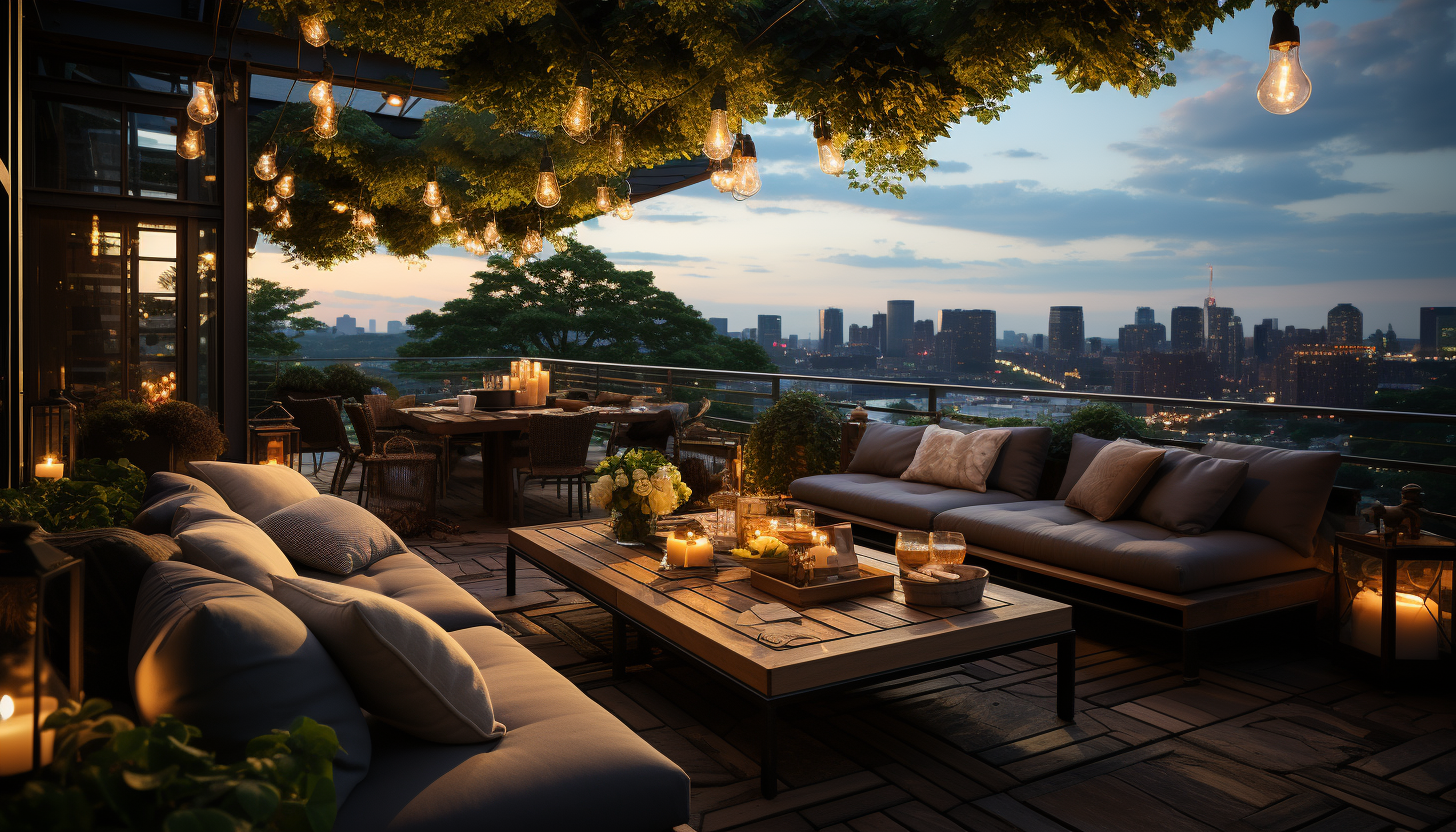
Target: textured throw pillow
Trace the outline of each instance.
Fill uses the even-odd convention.
[[[1072,489],[1064,503],[1067,507],[1080,509],[1105,522],[1115,519],[1127,511],[1141,494],[1156,472],[1166,452],[1134,442],[1118,441],[1109,444],[1100,451]]]
[[[1341,460],[1338,452],[1286,450],[1213,441],[1203,448],[1203,453],[1211,457],[1246,461],[1249,465],[1247,477],[1218,525],[1262,534],[1284,543],[1307,557],[1314,553],[1314,539],[1327,504]]]
[[[324,644],[349,679],[363,707],[377,717],[418,738],[438,743],[463,744],[491,741],[502,736],[507,729],[495,720],[489,694],[480,672],[463,647],[434,622],[400,602],[372,592],[306,578],[274,576],[272,595],[301,619]]]
[[[1219,459],[1178,449],[1169,449],[1133,513],[1138,518],[1166,529],[1188,535],[1203,534],[1211,528],[1223,514],[1245,481],[1249,466],[1243,461]]]
[[[912,463],[900,476],[901,480],[931,483],[980,493],[986,491],[986,480],[1002,447],[1010,436],[1010,431],[1005,429],[989,429],[966,433],[930,425],[926,427]]]
[[[202,730],[197,743],[229,759],[241,759],[247,741],[276,729],[287,729],[298,716],[307,716],[334,729],[342,748],[334,763],[334,795],[341,804],[368,771],[371,754],[370,735],[364,715],[346,679],[322,645],[296,616],[263,592],[192,565],[171,561],[155,564],[146,572],[136,599],[129,654],[132,685],[139,716],[146,722],[168,713]]]
[[[220,500],[203,495],[195,495],[192,500],[178,509],[174,518],[172,532],[185,562],[198,565],[265,591],[271,588],[270,574],[296,575],[294,567],[274,542],[256,525],[227,509]]]
[[[293,469],[279,465],[256,465],[211,461],[187,462],[188,470],[216,490],[234,511],[251,521],[255,522],[284,507],[318,496],[318,490],[310,480]]]
[[[899,477],[909,466],[913,460],[925,430],[925,426],[901,426],[878,422],[871,422],[867,426],[847,468],[847,473],[866,473],[889,477]]]
[[[1078,433],[1073,435],[1067,467],[1055,499],[1066,500],[1072,489],[1101,449],[1113,441],[1095,438]]]
[[[193,494],[206,494],[221,500],[221,496],[205,483],[195,478],[167,471],[151,474],[141,500],[141,505],[131,523],[132,529],[147,535],[169,533],[176,510]]]
[[[352,502],[330,495],[320,495],[274,512],[256,523],[287,557],[297,563],[336,575],[348,575],[385,557],[409,551],[399,536],[366,509]]]

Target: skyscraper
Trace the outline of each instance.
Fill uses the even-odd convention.
[[[969,372],[988,369],[994,365],[996,353],[996,314],[994,310],[953,310],[947,309],[940,312],[941,334],[937,341],[937,358],[941,370],[949,372]]]
[[[851,347],[866,347],[872,345],[872,337],[873,329],[859,324],[850,324],[848,328],[848,334],[847,345]]]
[[[1456,307],[1421,307],[1420,312],[1420,351],[1423,356],[1449,356],[1456,355]]]
[[[1277,318],[1267,318],[1260,324],[1254,326],[1254,354],[1256,361],[1262,364],[1274,361],[1278,358],[1282,339],[1282,333],[1279,328]]]
[[[1137,307],[1135,314],[1135,324],[1139,326],[1150,326],[1155,324],[1155,314],[1153,308],[1149,307]]]
[[[376,319],[369,319],[368,324],[368,333],[372,334],[376,334]]]
[[[842,309],[830,307],[819,310],[819,339],[818,350],[822,353],[829,354],[836,348],[844,346],[844,318]]]
[[[872,313],[872,321],[870,329],[870,345],[876,349],[881,355],[887,355],[887,334],[888,326],[886,313]]]
[[[357,321],[353,316],[347,315],[343,315],[336,318],[336,330],[339,335],[354,335],[358,330]]]
[[[1166,341],[1165,325],[1155,323],[1136,323],[1119,328],[1118,349],[1120,353],[1133,354],[1148,352],[1161,351]]]
[[[1212,336],[1212,325],[1210,311],[1218,306],[1213,291],[1213,269],[1211,265],[1209,267],[1209,284],[1208,295],[1205,299],[1202,307],[1203,313],[1203,336],[1205,344]]]
[[[1282,351],[1278,371],[1278,398],[1280,403],[1335,407],[1364,407],[1377,388],[1377,360],[1372,347],[1357,345],[1310,344],[1287,344]]]
[[[1332,308],[1327,315],[1327,327],[1329,344],[1350,344],[1357,345],[1363,342],[1363,313],[1353,305],[1348,303],[1341,303]]]
[[[712,317],[708,320],[718,334],[726,336],[728,333],[728,318]]]
[[[1170,350],[1175,353],[1198,352],[1202,350],[1203,340],[1203,312],[1199,307],[1174,307],[1171,313],[1171,339]]]
[[[914,300],[892,300],[887,302],[885,355],[897,357],[905,354],[908,344],[914,333]]]
[[[1234,316],[1232,307],[1207,306],[1205,319],[1207,338],[1205,342],[1205,350],[1216,373],[1230,374],[1234,365],[1231,329]]]
[[[934,354],[935,336],[935,324],[933,320],[927,319],[914,322],[910,341],[907,347],[907,354],[917,357],[927,357]]]
[[[406,331],[405,326],[402,321],[388,321],[386,325],[386,332],[391,335],[404,333]]]
[[[783,342],[781,316],[777,315],[761,315],[757,316],[758,325],[757,330],[758,342],[767,349],[775,344]]]
[[[1084,338],[1083,308],[1079,306],[1054,306],[1050,308],[1048,339],[1048,350],[1053,357],[1075,357],[1082,354]]]

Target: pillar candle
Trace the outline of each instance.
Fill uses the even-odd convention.
[[[543,370],[541,374],[541,387],[543,398],[542,404],[545,403],[544,399],[551,394],[551,372],[548,370]]]
[[[46,456],[44,460],[36,464],[34,470],[34,475],[36,479],[49,479],[53,480],[62,478],[64,475],[64,464],[56,459],[52,456]]]
[[[1396,592],[1395,659],[1434,660],[1438,658],[1439,638],[1435,615],[1439,609],[1433,599],[1424,601],[1416,595]],[[1381,611],[1383,595],[1364,588],[1353,598],[1351,643],[1358,649],[1377,656],[1381,653]]]
[[[666,560],[669,565],[677,567],[706,567],[712,565],[713,547],[710,539],[688,531],[681,537],[676,531],[666,540]]]
[[[32,766],[33,736],[34,727],[33,718],[34,697],[22,696],[18,700],[6,695],[0,698],[0,736],[0,776],[8,776],[30,771]],[[53,756],[54,730],[42,731],[41,756],[42,765],[49,765]],[[57,698],[43,696],[41,700],[41,723],[58,708]]]

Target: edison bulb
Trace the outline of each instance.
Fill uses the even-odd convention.
[[[721,162],[715,162],[710,177],[711,184],[721,193],[727,193],[733,190],[735,179],[732,167]]]
[[[710,159],[721,160],[728,158],[733,148],[734,138],[729,128],[725,88],[720,85],[715,91],[711,102],[709,124],[702,146],[703,153]]]
[[[579,143],[584,143],[590,139],[592,125],[591,72],[589,67],[583,67],[579,74],[570,100],[562,115],[562,126],[568,136]]]
[[[844,158],[838,149],[833,144],[832,137],[826,134],[818,139],[818,153],[819,167],[823,173],[831,175],[838,175],[843,172],[845,164]]]
[[[289,199],[295,194],[296,188],[296,182],[294,173],[291,169],[285,168],[280,174],[274,184],[274,193],[279,197],[283,199]]]
[[[330,73],[315,82],[309,90],[309,101],[318,107],[332,106],[334,102],[332,78],[332,74]]]
[[[192,121],[200,125],[207,125],[217,120],[219,114],[214,92],[213,85],[210,80],[203,80],[199,78],[193,82],[193,95],[187,107],[187,112]],[[211,78],[211,73],[207,71],[207,77]]]
[[[613,198],[614,194],[612,189],[606,185],[602,185],[597,188],[595,204],[598,210],[605,212],[610,212],[613,208]]]
[[[292,223],[290,214],[288,208],[284,207],[274,216],[274,227],[280,229],[287,229],[291,227]]]
[[[422,200],[425,205],[432,208],[438,208],[443,202],[440,186],[432,174],[427,180],[424,185],[422,196]]]
[[[627,198],[620,201],[616,208],[616,214],[618,218],[624,221],[629,220],[633,217],[635,210],[631,201]]]
[[[358,208],[354,210],[351,224],[354,229],[362,232],[366,232],[372,229],[375,224],[375,216],[366,209]]]
[[[334,105],[331,99],[327,106],[316,107],[314,118],[314,128],[316,135],[320,138],[327,139],[335,137],[338,132],[337,113]]]
[[[535,201],[540,207],[549,209],[560,203],[561,193],[556,175],[549,156],[544,156],[535,193]]]
[[[1256,93],[1259,102],[1264,109],[1275,114],[1289,114],[1298,110],[1309,100],[1312,90],[1312,83],[1301,67],[1298,54],[1300,45],[1296,42],[1271,46],[1269,52],[1269,64],[1258,85]]]
[[[263,206],[266,211],[270,213],[276,212],[281,206],[281,202],[277,196],[270,194],[263,202]]]
[[[178,142],[177,147],[178,155],[185,160],[193,160],[205,155],[205,144],[201,130],[195,124],[189,123]]]
[[[522,252],[529,256],[533,256],[543,250],[543,238],[539,231],[535,229],[529,229],[523,240],[522,247]]]
[[[626,166],[626,152],[625,148],[626,138],[626,126],[619,124],[613,124],[609,126],[608,141],[608,155],[610,163],[615,167],[619,169]]]
[[[501,237],[496,221],[492,219],[486,225],[482,235],[483,242],[490,247],[494,247],[500,243]]]
[[[448,205],[442,205],[433,209],[430,216],[430,220],[432,224],[438,226],[450,222],[452,218],[450,210]]]
[[[512,261],[514,267],[519,268],[523,266],[526,260],[525,256],[519,253],[518,253],[513,256]]]
[[[277,146],[270,142],[264,147],[255,164],[254,171],[256,176],[263,181],[270,181],[278,177],[277,156]]]
[[[320,16],[301,17],[299,21],[301,34],[304,40],[313,46],[320,47],[329,42],[330,38],[326,24]]]
[[[381,93],[386,106],[395,107],[403,107],[406,99],[397,93],[389,92]]]
[[[760,190],[762,183],[757,168],[756,149],[751,136],[745,135],[742,140],[742,154],[734,156],[734,178],[733,195],[735,199],[740,200],[750,198]]]

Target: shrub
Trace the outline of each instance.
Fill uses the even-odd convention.
[[[301,364],[292,364],[281,367],[274,382],[274,388],[280,395],[284,392],[323,392],[327,390],[327,380],[323,372],[312,366]]]
[[[228,443],[212,413],[192,403],[183,401],[167,401],[153,408],[144,421],[149,435],[164,437],[173,446],[174,470],[185,471],[185,462],[193,460],[215,460],[227,449]]]
[[[123,399],[112,399],[99,404],[87,407],[80,419],[79,429],[86,454],[111,460],[123,456],[129,443],[147,439],[149,435],[144,421],[151,410],[142,403]]]
[[[1145,423],[1117,405],[1110,403],[1092,403],[1084,406],[1073,412],[1066,421],[1058,422],[1044,416],[1037,419],[1037,423],[1051,428],[1052,438],[1049,457],[1060,459],[1069,458],[1073,434],[1079,433],[1099,439],[1112,440],[1123,438],[1141,439],[1140,429],[1145,428]]]
[[[808,476],[838,471],[841,437],[839,412],[821,397],[807,390],[791,390],[761,416],[752,428],[744,454],[744,476],[747,494],[786,494],[791,481]]]
[[[273,389],[279,395],[286,392],[323,393],[360,401],[376,386],[392,397],[399,395],[397,388],[384,378],[369,375],[348,363],[336,363],[321,370],[311,366],[302,364],[288,365],[279,370]]]
[[[55,480],[36,480],[24,487],[0,490],[0,520],[35,523],[48,532],[58,532],[129,525],[139,507],[147,480],[145,473],[125,460],[80,459],[75,463],[72,477]]]

